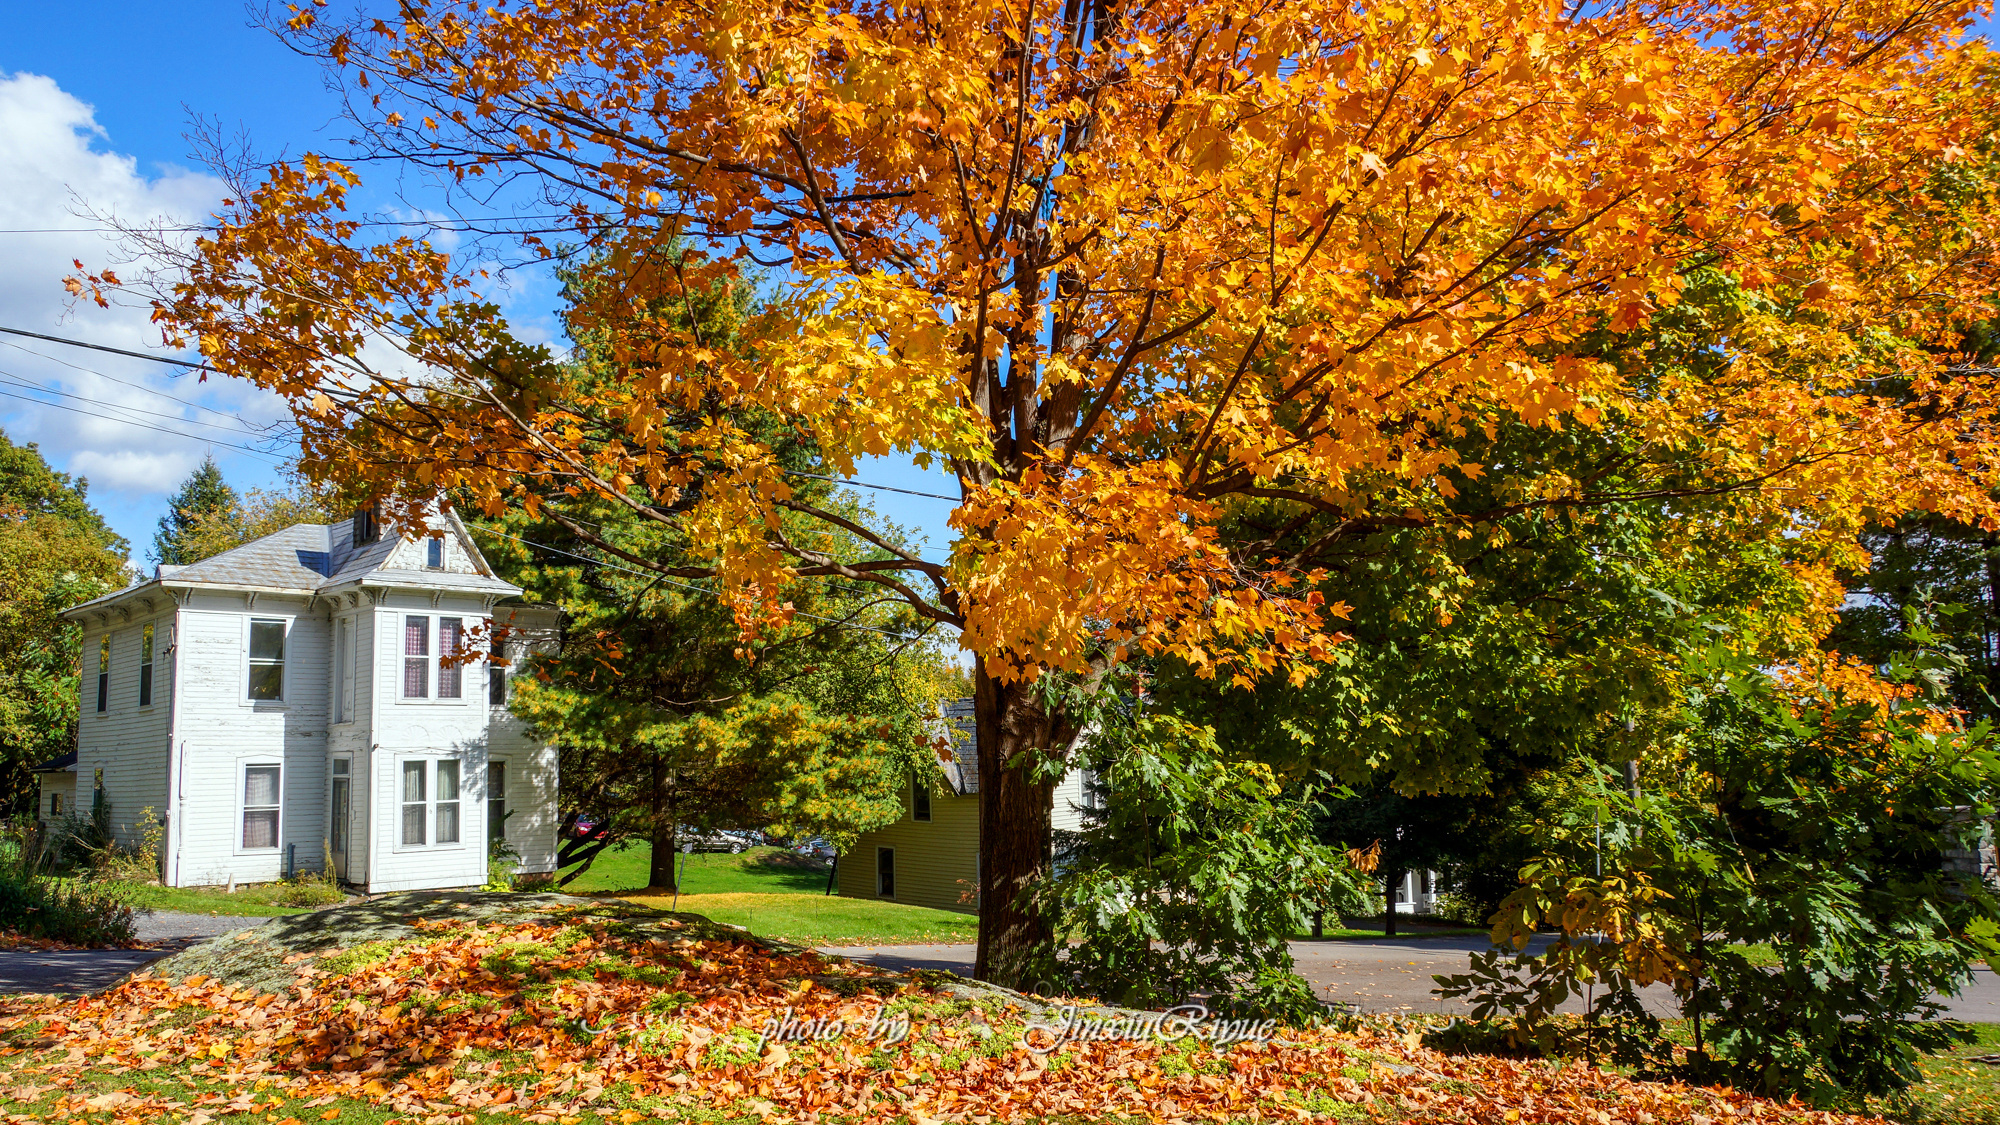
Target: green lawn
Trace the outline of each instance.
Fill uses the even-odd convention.
[[[678,898],[645,893],[650,861],[650,847],[639,843],[622,851],[603,853],[589,871],[563,889],[570,892],[614,895],[647,905],[693,912],[764,936],[805,945],[868,945],[954,943],[976,941],[977,919],[971,915],[894,903],[826,895],[829,865],[808,861],[777,848],[758,847],[739,855],[719,853],[676,857],[682,891]]]
[[[808,860],[776,847],[757,847],[738,855],[716,853],[676,856],[677,871],[683,872],[681,889],[684,894],[739,893],[822,895],[827,888],[828,864]],[[587,872],[561,889],[570,893],[613,893],[643,890],[648,884],[651,850],[649,844],[638,843],[626,849],[603,852]]]

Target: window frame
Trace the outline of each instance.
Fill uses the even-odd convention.
[[[140,655],[137,706],[142,709],[153,707],[153,697],[156,643],[156,623],[148,622],[140,627]]]
[[[467,849],[464,814],[467,766],[473,759],[463,754],[413,754],[397,758],[395,774],[397,813],[395,843],[392,849],[394,853],[457,852]],[[458,810],[457,839],[441,842],[438,831],[438,810],[441,805],[456,805]],[[439,768],[443,763],[456,763],[458,780],[456,801],[440,801]],[[423,843],[407,842],[408,811],[416,807],[422,807]],[[407,780],[411,775],[412,767],[419,767],[423,781],[423,798],[420,802],[407,800]]]
[[[488,757],[483,787],[487,817],[486,836],[489,846],[495,842],[504,843],[506,839],[505,824],[507,817],[507,779],[509,758]],[[496,770],[499,782],[497,795],[494,783]],[[495,817],[496,805],[499,816]]]
[[[336,618],[333,623],[331,702],[332,722],[337,725],[352,721],[352,708],[348,695],[352,682],[351,660],[353,645],[353,616],[349,615]]]
[[[243,658],[239,681],[245,685],[244,694],[240,698],[244,705],[273,707],[287,704],[289,691],[289,641],[293,618],[287,617],[246,615],[243,619]],[[281,628],[280,653],[276,661],[259,661],[253,655],[255,626],[274,624]],[[257,667],[273,665],[278,669],[278,696],[272,699],[260,699],[251,695],[251,675]]]
[[[470,661],[448,665],[448,658],[459,655],[465,647],[465,617],[438,615],[436,619],[434,647],[437,651],[434,666],[435,699],[440,702],[448,700],[460,704],[464,699],[464,672]],[[446,622],[453,623],[453,636],[450,653],[446,651]],[[448,679],[450,694],[446,693]]]
[[[482,618],[475,614],[432,612],[427,614],[398,609],[395,618],[398,624],[400,659],[396,704],[419,705],[467,706],[468,700],[465,690],[466,670],[484,664],[479,657],[448,669],[442,665],[444,621],[459,622],[457,648],[463,652],[467,633],[477,628]],[[425,695],[407,695],[410,668],[418,660],[423,661]],[[424,654],[409,654],[410,621],[424,621]],[[447,696],[439,694],[446,685],[447,673],[456,681],[457,695]]]
[[[109,680],[111,653],[111,634],[107,632],[100,637],[95,713],[103,714],[108,712],[109,693]]]
[[[927,781],[917,771],[912,771],[911,777],[910,800],[911,819],[918,823],[933,823],[932,795]]]
[[[426,542],[425,569],[431,571],[441,571],[445,569],[445,559],[444,540],[442,536],[426,536]]]
[[[875,898],[895,901],[896,897],[895,849],[891,846],[877,845],[874,876],[875,888]],[[887,891],[884,890],[884,860],[886,856],[887,862]]]
[[[506,643],[497,635],[489,618],[488,624],[489,634],[488,651],[484,659],[487,673],[487,704],[489,708],[502,708],[506,706],[511,660],[506,651]]]
[[[238,759],[236,773],[236,819],[233,853],[239,855],[260,856],[281,854],[283,849],[285,821],[284,804],[285,765],[282,760],[275,760],[267,756],[255,756]],[[275,805],[249,806],[248,801],[248,786],[249,772],[254,769],[270,769],[278,771],[275,792],[277,801]],[[245,843],[249,812],[260,811],[275,811],[272,846],[265,847],[251,847]]]

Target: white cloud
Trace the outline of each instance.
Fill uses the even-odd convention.
[[[110,235],[80,230],[97,224],[84,213],[113,216],[126,223],[201,223],[222,195],[222,184],[210,176],[171,167],[148,176],[133,158],[113,152],[90,107],[42,75],[0,74],[0,291],[0,325],[166,356],[144,309],[74,304],[60,284],[78,258],[90,269],[119,264],[117,243]],[[55,467],[90,478],[92,498],[137,547],[163,499],[211,451],[237,484],[256,484],[269,477],[272,462],[229,447],[263,444],[249,431],[287,416],[275,397],[245,383],[216,378],[203,383],[191,372],[162,364],[0,334],[0,423],[15,442],[36,441]]]

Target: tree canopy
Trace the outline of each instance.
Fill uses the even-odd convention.
[[[60,618],[61,611],[121,587],[126,573],[126,542],[114,534],[86,500],[87,483],[52,470],[33,444],[16,446],[0,433],[0,792],[6,805],[20,812],[34,799],[33,766],[75,748],[78,716],[81,628]]]
[[[1035,684],[1052,671],[1091,682],[1134,653],[1170,657],[1210,675],[1308,680],[1338,647],[1345,608],[1318,592],[1327,551],[1399,527],[1473,539],[1508,515],[1727,493],[1830,530],[1917,508],[1993,523],[1992,378],[1939,350],[1995,293],[1991,55],[1960,40],[1968,5],[1909,1],[1843,9],[1743,0],[1623,6],[1483,2],[1442,7],[979,2],[935,7],[841,3],[808,9],[564,0],[515,7],[460,0],[384,18],[301,7],[283,30],[346,86],[369,161],[430,171],[474,197],[504,181],[563,217],[518,227],[511,254],[587,253],[592,284],[567,319],[572,336],[600,334],[622,378],[590,382],[511,330],[483,263],[412,237],[379,239],[346,209],[363,164],[310,153],[238,182],[215,224],[158,276],[134,276],[170,339],[292,401],[310,474],[419,501],[445,490],[490,514],[604,499],[684,529],[697,562],[640,560],[660,574],[714,576],[746,633],[785,620],[796,580],[829,575],[879,587],[928,619],[958,627],[977,655],[983,833],[981,973],[1012,980],[1049,933],[1018,894],[1046,869],[1049,786],[1030,758],[1066,758],[1083,728]],[[814,502],[762,433],[737,422],[752,407],[809,439],[834,476],[891,449],[952,467],[962,493],[951,560],[926,559]],[[1695,269],[1718,271],[1755,298],[1713,364],[1639,379],[1589,352],[1591,333],[1630,330],[1679,303]],[[1510,425],[1629,436],[1615,471],[1585,476],[1492,456],[1486,441]],[[753,260],[777,271],[741,348],[719,349],[672,306],[737,281]],[[1326,532],[1287,547],[1223,534],[1233,504],[1259,500]],[[885,553],[862,564],[830,557],[788,515],[857,535]],[[101,270],[70,283],[103,301],[127,282]],[[1488,505],[1454,503],[1477,484]]]

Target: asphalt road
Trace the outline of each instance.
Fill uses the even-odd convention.
[[[153,944],[153,949],[132,949],[42,951],[29,949],[0,952],[0,993],[50,993],[70,995],[94,992],[111,987],[130,974],[197,941],[262,923],[268,919],[153,912],[136,915],[135,929],[139,939]]]
[[[1483,937],[1298,941],[1290,946],[1299,971],[1325,1000],[1350,1003],[1370,1013],[1465,1012],[1468,1006],[1459,1001],[1446,1001],[1433,994],[1432,975],[1466,972],[1470,954],[1490,948]],[[971,945],[905,946],[828,948],[821,951],[896,969],[937,969],[970,974],[976,949]],[[2000,975],[1982,968],[1969,988],[1959,996],[1945,999],[1950,1017],[1975,1022],[2000,1023]],[[1679,1016],[1670,990],[1657,986],[1641,991],[1646,1006],[1660,1016]],[[1583,998],[1574,998],[1560,1010],[1581,1012],[1587,1005]],[[1537,952],[1546,939],[1530,947]]]

